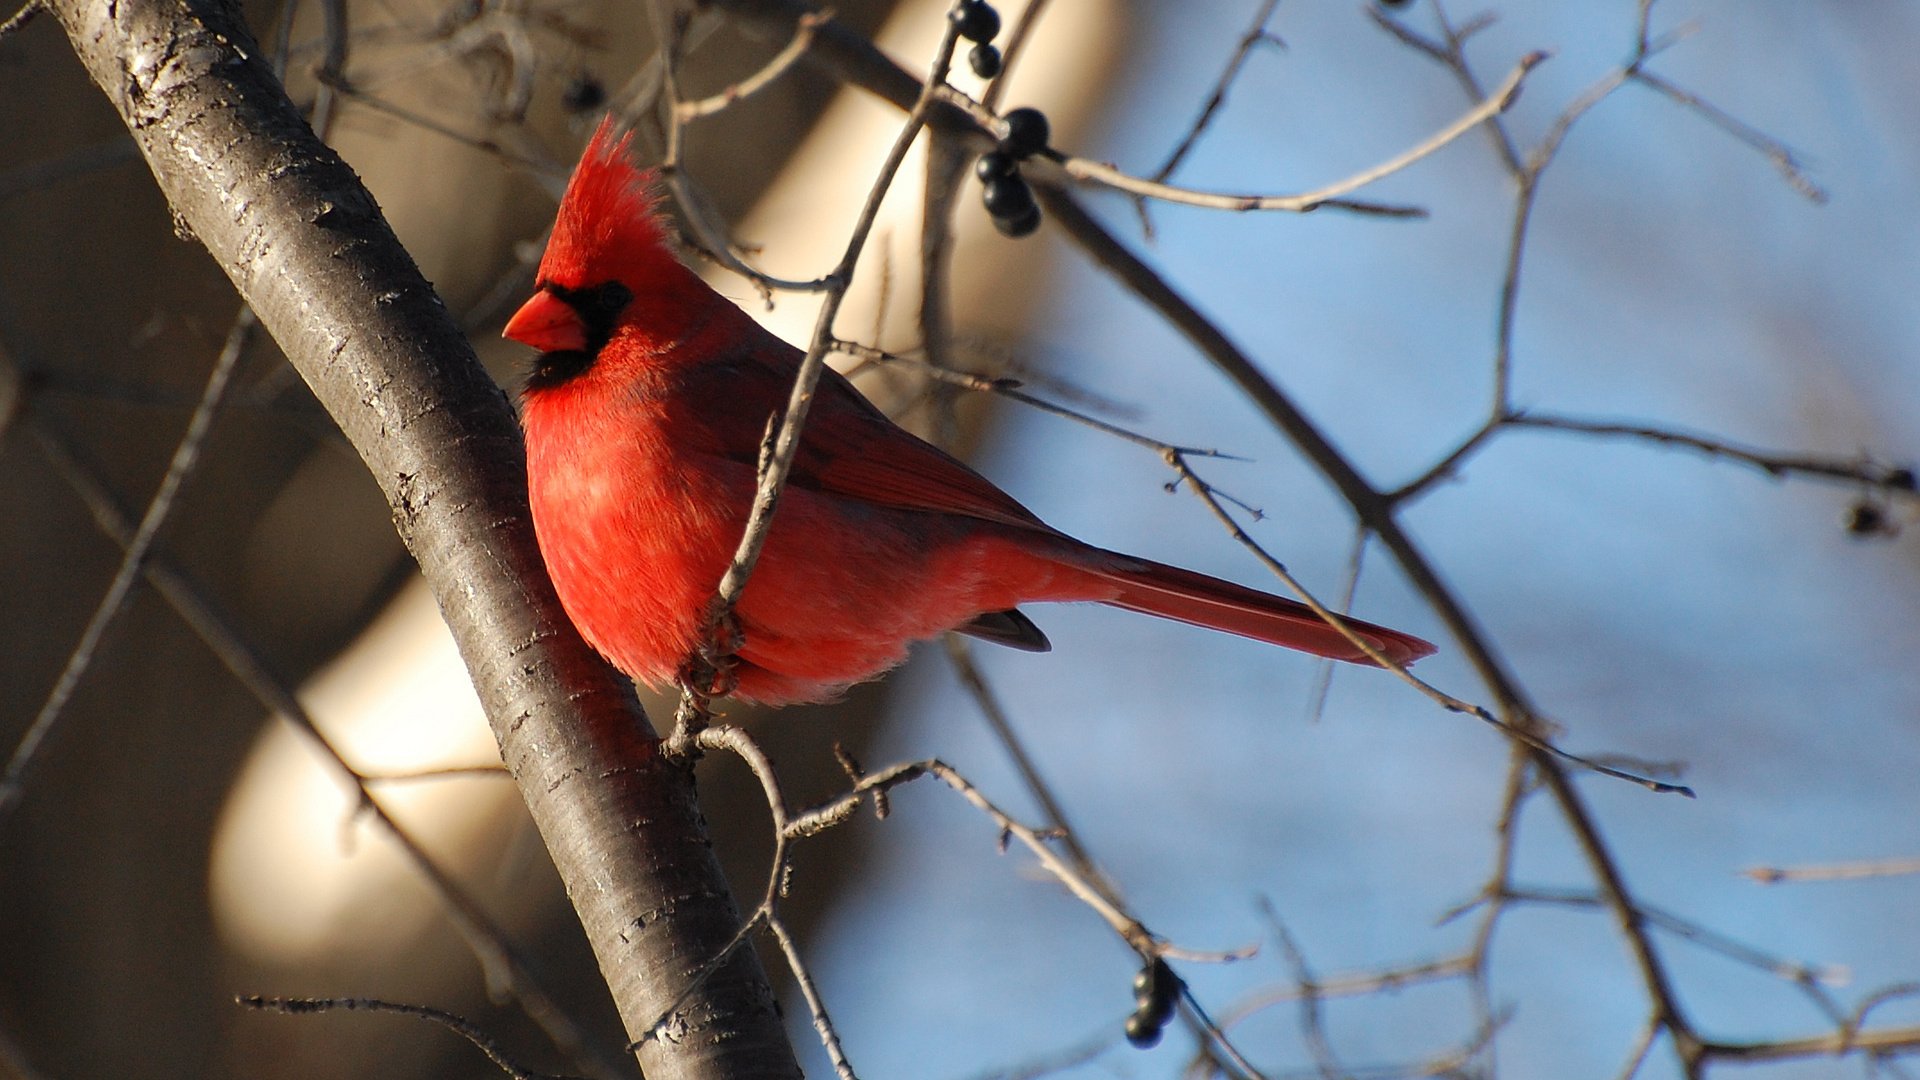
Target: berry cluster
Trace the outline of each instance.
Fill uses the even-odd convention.
[[[1046,148],[1050,134],[1048,121],[1040,110],[1024,107],[1009,111],[1002,119],[1004,131],[996,149],[981,156],[975,167],[976,176],[982,182],[985,206],[997,230],[1010,237],[1023,237],[1035,231],[1040,223],[1041,213],[1030,189],[1018,169],[1018,163]]]
[[[980,79],[993,79],[1002,70],[1002,56],[998,48],[991,43],[1001,29],[1001,20],[997,11],[985,0],[964,0],[949,11],[949,16],[959,36],[975,43],[968,55],[969,66]]]
[[[1132,1045],[1141,1048],[1150,1048],[1159,1042],[1166,1024],[1173,1014],[1176,1003],[1184,985],[1162,958],[1156,958],[1136,975],[1133,984],[1137,1008],[1125,1023],[1125,1036]]]
[[[1018,168],[1020,162],[1046,148],[1050,134],[1047,118],[1035,108],[1018,108],[1002,117],[1003,130],[997,148],[980,157],[974,171],[983,185],[984,204],[997,230],[1009,237],[1023,237],[1037,230],[1042,214]],[[992,42],[1001,29],[1001,16],[987,0],[961,0],[948,12],[957,36],[975,43],[969,54],[969,63],[976,76],[990,80],[1001,73],[1003,56]]]

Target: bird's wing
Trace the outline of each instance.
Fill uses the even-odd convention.
[[[837,372],[829,367],[822,375],[788,483],[799,487],[892,508],[967,516],[1027,530],[1054,532],[1031,511],[964,463],[895,424]],[[722,416],[703,416],[720,453],[749,465],[755,465],[767,418],[785,409],[799,353],[783,342],[772,342],[750,351],[734,364],[708,366],[703,376],[724,380],[724,396],[707,400],[730,400],[742,403]]]

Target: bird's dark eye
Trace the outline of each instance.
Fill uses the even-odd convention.
[[[547,291],[573,308],[580,316],[587,337],[588,352],[595,353],[610,340],[617,320],[634,298],[632,291],[619,281],[609,281],[600,284],[575,289],[554,283],[545,285]]]

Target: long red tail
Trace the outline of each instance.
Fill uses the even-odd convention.
[[[1088,568],[1096,575],[1121,588],[1121,593],[1106,604],[1217,630],[1342,661],[1372,665],[1372,661],[1346,637],[1303,604],[1190,571],[1129,556],[1114,555],[1115,565]],[[1383,655],[1400,664],[1409,664],[1437,651],[1434,645],[1418,637],[1356,619],[1342,620]]]

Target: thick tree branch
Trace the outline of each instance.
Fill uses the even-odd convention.
[[[209,0],[60,0],[45,7],[60,20],[87,71],[121,113],[173,208],[177,222],[207,246],[365,460],[453,630],[502,749],[574,901],[629,1031],[637,1038],[738,926],[738,915],[699,827],[690,775],[664,760],[627,686],[581,642],[559,608],[528,525],[522,446],[510,407],[349,168],[302,121],[229,6]],[[650,1078],[791,1077],[799,1075],[764,976],[750,952],[742,951],[640,1048],[640,1061]]]

